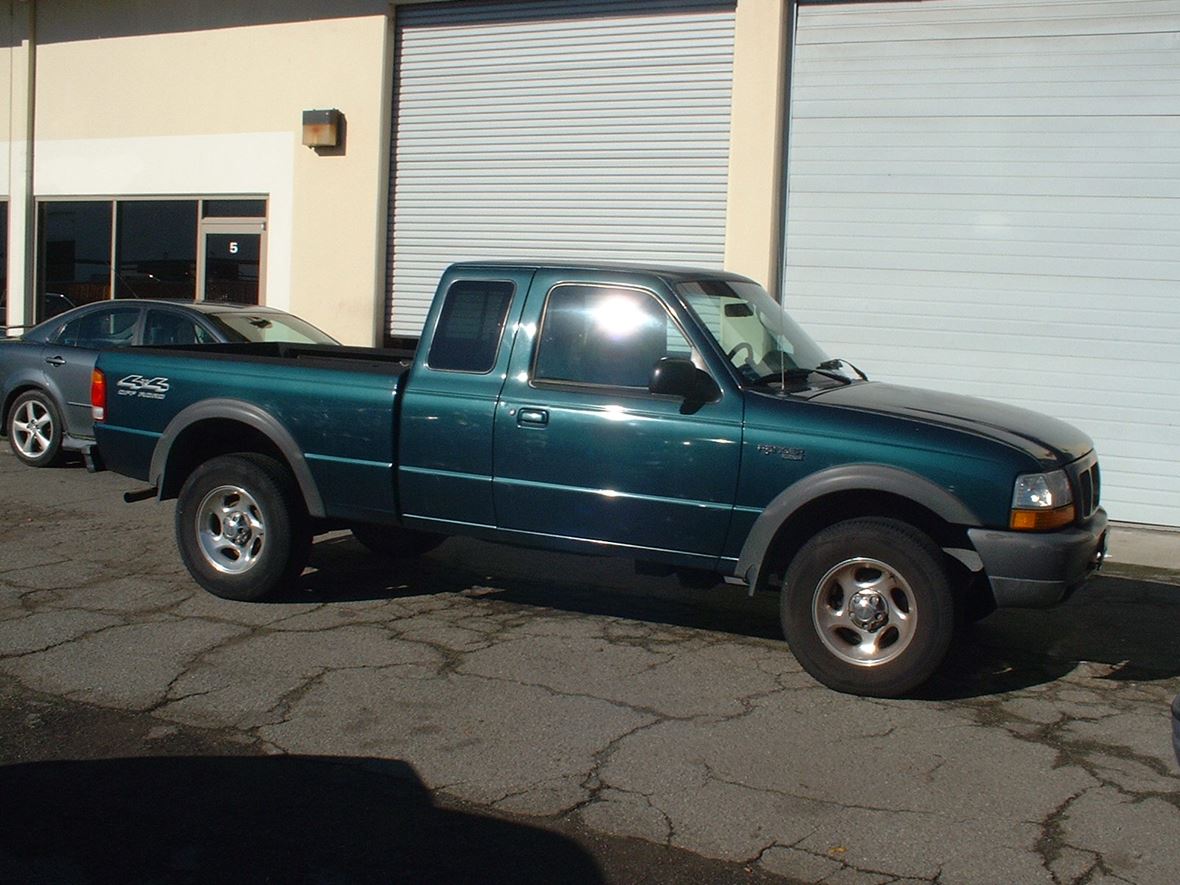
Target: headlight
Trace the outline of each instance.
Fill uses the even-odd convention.
[[[1015,530],[1045,530],[1054,529],[1072,523],[1076,515],[1069,481],[1064,471],[1060,470],[1048,473],[1020,475],[1015,482],[1010,515],[1010,527]]]

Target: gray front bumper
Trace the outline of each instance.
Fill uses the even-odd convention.
[[[1082,526],[1044,533],[1006,531],[978,528],[968,530],[969,537],[981,559],[997,605],[1001,607],[1045,607],[1060,602],[1100,566],[1106,547],[1107,515],[1100,509]]]

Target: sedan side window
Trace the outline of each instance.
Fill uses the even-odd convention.
[[[174,312],[149,309],[146,315],[143,336],[143,344],[156,346],[180,344],[207,344],[215,342],[213,336],[189,317]]]
[[[57,336],[56,343],[66,346],[100,350],[132,345],[136,321],[139,315],[139,308],[123,307],[90,312],[65,324]]]
[[[533,381],[647,389],[655,364],[663,357],[692,358],[692,348],[660,302],[649,292],[619,287],[575,285],[561,285],[551,291],[546,304],[534,366]]]

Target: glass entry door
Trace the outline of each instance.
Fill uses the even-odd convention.
[[[263,300],[265,276],[265,222],[233,223],[215,223],[207,220],[202,224],[201,253],[199,264],[198,296],[208,301],[244,304],[260,304]]]

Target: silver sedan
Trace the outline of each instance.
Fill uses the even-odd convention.
[[[204,344],[257,341],[327,344],[338,343],[331,336],[295,316],[273,308],[216,303],[123,299],[104,301],[79,307],[42,322],[18,338],[0,339],[0,413],[3,429],[16,456],[28,466],[43,467],[58,463],[64,451],[78,451],[88,455],[94,444],[90,402],[91,374],[100,351],[111,348],[140,345]]]

